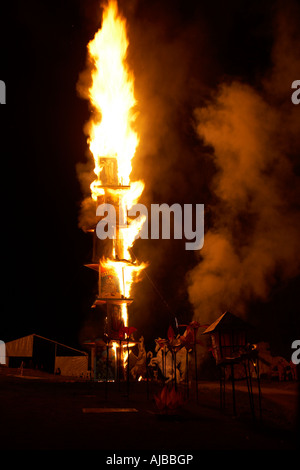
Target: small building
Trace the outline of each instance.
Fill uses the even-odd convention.
[[[259,372],[259,364],[256,346],[249,343],[249,336],[251,331],[253,331],[253,327],[240,318],[227,311],[222,315],[203,332],[203,334],[209,334],[211,338],[212,348],[212,353],[220,370],[220,404],[221,408],[225,408],[225,395],[226,370],[229,366],[232,385],[232,395],[233,411],[236,415],[235,388],[235,366],[243,368],[243,378],[246,379],[251,410],[253,418],[255,421],[254,397],[252,387],[251,366],[255,371],[257,380],[260,418],[262,414],[260,385]]]
[[[88,355],[87,353],[35,334],[31,334],[6,343],[6,364],[8,367],[17,368],[23,363],[24,368],[37,369],[45,372],[54,373],[59,371],[61,375],[67,376],[86,377],[88,373]]]
[[[241,352],[246,346],[249,340],[248,335],[250,330],[252,330],[251,326],[240,318],[227,311],[222,315],[205,330],[202,334],[210,334],[212,345],[212,352],[217,364],[227,360],[231,360],[240,356]]]

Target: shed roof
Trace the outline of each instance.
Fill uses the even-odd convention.
[[[240,318],[227,311],[224,313],[204,331],[203,334],[208,334],[217,331],[225,331],[223,332],[235,330],[243,331],[253,328],[249,324]]]
[[[34,338],[38,338],[47,342],[50,342],[73,351],[77,353],[73,355],[87,355],[87,352],[78,350],[69,346],[36,334],[32,334],[7,342],[6,345],[6,355],[12,357],[31,357],[33,352],[33,346]]]

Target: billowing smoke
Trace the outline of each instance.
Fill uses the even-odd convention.
[[[92,154],[88,148],[86,150],[86,161],[78,163],[76,167],[77,175],[81,185],[83,196],[79,213],[78,222],[79,227],[85,231],[95,226],[96,219],[95,215],[96,209],[96,205],[94,200],[92,199],[91,194],[90,185],[95,178],[94,169],[94,160]],[[89,96],[88,91],[91,85],[92,62],[87,55],[85,70],[80,73],[77,83],[77,90],[78,96],[85,100],[89,100]],[[88,140],[90,124],[94,116],[95,112],[91,105],[89,105],[90,112],[92,116],[85,124],[83,130]]]
[[[190,299],[194,307],[195,318],[201,320],[213,320],[226,310],[243,315],[253,300],[267,300],[271,288],[277,283],[294,277],[299,274],[300,262],[299,254],[300,244],[299,232],[300,226],[299,198],[300,180],[295,169],[295,159],[300,152],[299,109],[291,103],[291,84],[300,74],[300,39],[298,25],[300,9],[291,3],[280,10],[275,22],[276,39],[273,50],[273,65],[270,71],[255,88],[238,80],[222,83],[207,106],[196,109],[197,133],[210,150],[217,171],[211,186],[216,200],[211,209],[213,220],[205,235],[204,247],[201,251],[199,264],[188,274]]]
[[[133,249],[138,259],[149,264],[142,282],[138,284],[131,307],[133,324],[152,340],[153,335],[164,335],[173,312],[182,324],[192,319],[192,315],[201,322],[212,321],[227,309],[237,314],[246,314],[251,301],[267,300],[271,287],[299,273],[299,180],[295,166],[300,147],[299,138],[299,107],[291,103],[291,82],[300,78],[299,63],[299,9],[293,1],[277,2],[219,2],[217,16],[214,3],[204,0],[200,2],[119,0],[119,6],[127,21],[129,38],[128,63],[135,76],[135,93],[138,104],[137,127],[140,143],[133,161],[132,180],[145,180],[145,188],[140,201],[149,207],[151,203],[205,204],[205,233],[204,248],[198,253],[187,252],[179,240],[138,240]],[[80,222],[81,227],[89,226],[95,213],[95,207],[88,196],[92,173],[92,163],[78,165],[78,172],[87,199],[83,200]],[[85,93],[88,75],[79,77],[79,91]],[[100,24],[97,20],[91,27],[91,37]],[[272,48],[272,64],[266,72]],[[271,16],[274,20],[271,32]]]

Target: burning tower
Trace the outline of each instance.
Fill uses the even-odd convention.
[[[132,302],[131,293],[131,286],[144,266],[133,261],[130,249],[141,228],[141,223],[133,221],[127,226],[127,212],[138,200],[143,191],[144,185],[142,181],[131,181],[132,161],[139,141],[138,136],[133,127],[136,115],[135,111],[136,101],[134,95],[134,79],[126,64],[126,57],[128,45],[125,20],[119,15],[116,0],[111,0],[104,9],[102,25],[88,45],[88,54],[91,65],[91,84],[87,92],[87,96],[93,109],[92,117],[88,124],[88,140],[90,152],[93,156],[95,177],[90,187],[91,196],[97,208],[102,204],[109,204],[114,210],[116,223],[111,238],[105,241],[106,246],[105,255],[99,256],[99,246],[104,243],[97,235],[96,226],[93,227],[94,247],[93,262],[87,266],[98,271],[99,277],[98,295],[93,305],[106,305],[106,316],[103,332],[106,342],[113,343],[119,339],[120,328],[128,326],[128,305]]]

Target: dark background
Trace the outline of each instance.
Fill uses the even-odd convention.
[[[32,332],[75,347],[96,333],[98,311],[91,308],[97,289],[97,277],[83,265],[91,260],[92,238],[78,227],[78,216],[84,195],[76,170],[78,163],[86,163],[88,145],[82,128],[91,115],[86,101],[77,96],[76,83],[86,64],[86,46],[101,24],[101,11],[98,1],[77,1],[45,2],[30,0],[16,2],[1,12],[1,43],[0,78],[6,82],[7,104],[1,107],[1,153],[2,283],[0,336],[5,342]],[[212,161],[195,132],[190,117],[194,109],[205,101],[210,91],[225,77],[234,76],[252,85],[270,66],[271,58],[273,19],[277,6],[275,1],[229,2],[145,1],[120,2],[120,7],[128,20],[130,45],[129,61],[135,75],[137,100],[158,96],[167,109],[166,116],[173,117],[161,143],[137,153],[136,176],[146,178],[145,203],[212,203],[210,182],[215,170]],[[182,241],[150,240],[136,243],[134,251],[138,259],[148,261],[149,267],[142,281],[136,286],[135,301],[131,308],[132,322],[145,337],[149,347],[153,347],[154,337],[165,336],[168,326],[176,317],[179,323],[191,321],[193,313],[187,294],[185,275],[198,261],[194,252],[187,252]],[[283,284],[276,284],[267,302],[252,302],[253,321],[259,325],[262,338],[271,341],[280,353],[288,351],[290,343],[299,336],[299,279],[295,278]],[[186,149],[185,158],[168,157],[163,164],[159,156],[167,152],[169,133],[177,137],[179,149]],[[161,62],[164,77],[170,74],[164,84],[150,69]],[[145,115],[148,130],[157,125],[155,114]],[[164,52],[154,62],[152,56],[162,43]],[[186,90],[179,95],[174,92],[181,84],[186,84]],[[204,153],[200,166],[193,156],[200,152]],[[210,216],[207,212],[205,229],[209,228]],[[178,50],[178,60],[174,49]]]

